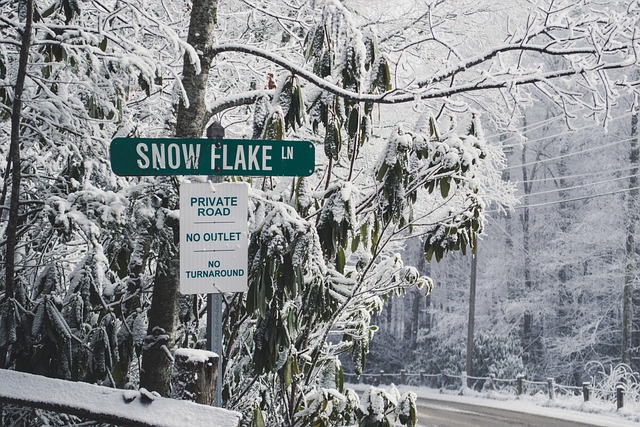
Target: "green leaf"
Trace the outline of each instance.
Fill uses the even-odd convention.
[[[351,139],[355,138],[358,134],[360,121],[360,112],[357,106],[351,110],[348,121],[348,134]]]
[[[328,125],[325,136],[324,143],[324,147],[325,155],[329,158],[336,160],[338,159],[339,154],[341,147],[341,132],[339,126],[335,120],[331,120]]]
[[[360,241],[360,235],[358,234],[353,237],[351,244],[351,252],[356,252],[358,248]]]
[[[375,75],[371,83],[371,92],[376,93],[384,92],[388,91],[392,89],[391,81],[391,77],[389,65],[387,61],[384,57],[381,57],[378,62],[377,70],[375,70]]]
[[[261,410],[258,405],[259,404],[255,404],[254,406],[253,415],[252,413],[251,427],[265,427],[265,424],[264,417]]]
[[[280,140],[284,139],[285,129],[284,117],[282,115],[279,111],[275,111],[267,118],[262,135],[262,139],[269,140]]]
[[[434,247],[427,242],[426,241],[424,251],[425,249],[425,258],[427,262],[430,262],[432,258],[434,251]]]
[[[336,387],[340,393],[343,393],[344,387],[344,379],[343,370],[341,365],[337,365],[336,378]]]
[[[104,52],[105,52],[107,48],[107,44],[108,40],[106,36],[105,36],[101,42],[99,44],[99,48]]]
[[[322,55],[322,56],[314,68],[314,72],[321,77],[329,77],[332,73],[332,69],[331,52],[327,50]]]
[[[433,116],[429,116],[429,133],[432,140],[440,141],[440,133],[437,125],[436,120]]]
[[[376,218],[374,223],[374,227],[371,234],[371,249],[372,253],[375,253],[376,247],[379,237],[379,223],[377,218]]]
[[[425,184],[425,188],[427,189],[428,193],[432,193],[434,190],[436,182],[435,180],[432,180]]]
[[[444,198],[448,197],[449,192],[450,188],[450,180],[449,178],[445,178],[440,181],[440,189],[442,197]]]
[[[68,24],[73,19],[75,15],[80,14],[80,9],[77,0],[62,0],[62,7],[64,12],[65,18],[65,23]]]
[[[337,253],[336,262],[336,269],[339,273],[344,274],[344,270],[346,263],[346,257],[345,252],[342,246],[339,246]]]
[[[142,74],[142,73],[138,75],[138,82],[140,86],[141,89],[145,92],[147,96],[150,96],[150,91],[151,89],[149,84]]]
[[[322,55],[324,40],[324,25],[318,25],[308,32],[305,41],[306,48],[305,53],[305,60],[308,60],[314,57],[318,58]]]
[[[375,62],[378,57],[379,52],[378,51],[377,41],[375,36],[372,32],[369,37],[364,40],[366,56],[365,54],[365,70],[368,71]]]
[[[295,132],[297,126],[301,126],[304,122],[304,118],[305,110],[303,93],[297,78],[295,76],[291,76],[286,80],[281,93],[285,95],[284,98],[289,100],[289,103],[284,119],[286,129],[292,128]]]
[[[305,121],[305,106],[303,92],[301,86],[297,84],[294,91],[293,96],[296,100],[296,104],[299,106],[298,113],[295,117],[296,118],[296,122],[298,126],[302,126]]]
[[[53,2],[50,6],[41,13],[41,17],[44,18],[49,17],[55,10],[56,6],[58,6],[58,4],[57,2]]]
[[[362,242],[365,247],[368,245],[368,231],[367,233],[368,223],[366,222],[361,226],[360,230],[360,234]]]
[[[386,162],[382,162],[381,166],[376,175],[376,179],[378,182],[382,182],[387,172],[389,166],[388,165]]]
[[[286,388],[290,387],[291,384],[293,379],[292,366],[292,358],[290,355],[283,368],[283,381]]]
[[[389,65],[385,58],[382,58],[382,62],[379,71],[379,75],[381,86],[385,91],[390,91],[392,88],[391,81],[391,77]]]

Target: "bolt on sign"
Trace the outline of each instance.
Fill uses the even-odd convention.
[[[180,188],[180,290],[182,294],[241,292],[246,292],[248,288],[248,231],[247,227],[248,197],[248,185],[244,183],[183,183]]]
[[[110,158],[112,170],[119,176],[201,175],[218,176],[224,175],[247,176],[308,176],[313,173],[315,166],[315,146],[307,141],[273,140],[206,139],[190,138],[115,138],[110,145]]]

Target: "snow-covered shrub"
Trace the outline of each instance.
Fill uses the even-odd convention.
[[[362,413],[362,417],[359,425],[363,427],[389,427],[400,424],[404,426],[413,427],[415,424],[415,414],[416,408],[415,403],[417,396],[412,392],[407,392],[401,395],[395,386],[393,384],[385,390],[381,388],[373,387],[369,387],[364,393],[361,400],[360,409]]]
[[[493,375],[498,379],[515,379],[517,375],[524,373],[524,366],[520,355],[521,350],[517,340],[512,337],[488,333],[477,333],[474,337],[473,371],[469,375],[486,378]],[[443,373],[452,376],[459,376],[466,368],[466,349],[463,342],[453,346],[439,345],[436,339],[424,338],[419,342],[419,347],[423,353],[412,366],[412,370],[424,370],[429,374],[439,374]],[[459,381],[452,381],[445,384],[456,387],[460,385]],[[482,380],[475,385],[481,388],[486,382]]]
[[[587,374],[591,376],[592,391],[595,398],[603,401],[616,402],[616,387],[621,386],[624,392],[624,407],[631,410],[637,409],[640,405],[640,373],[632,370],[628,365],[624,364],[611,365],[607,367],[601,363],[596,361],[587,363],[585,369]]]

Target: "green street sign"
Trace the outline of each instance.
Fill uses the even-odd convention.
[[[202,175],[271,176],[310,176],[315,170],[315,146],[307,141],[215,139],[143,138],[114,138],[110,145],[110,160],[112,169],[115,174],[122,176]]]

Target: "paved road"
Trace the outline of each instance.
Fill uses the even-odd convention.
[[[462,403],[441,401],[418,398],[417,405],[418,427],[514,427],[518,426],[535,427],[591,427],[595,425],[569,421],[500,409],[485,407]]]

